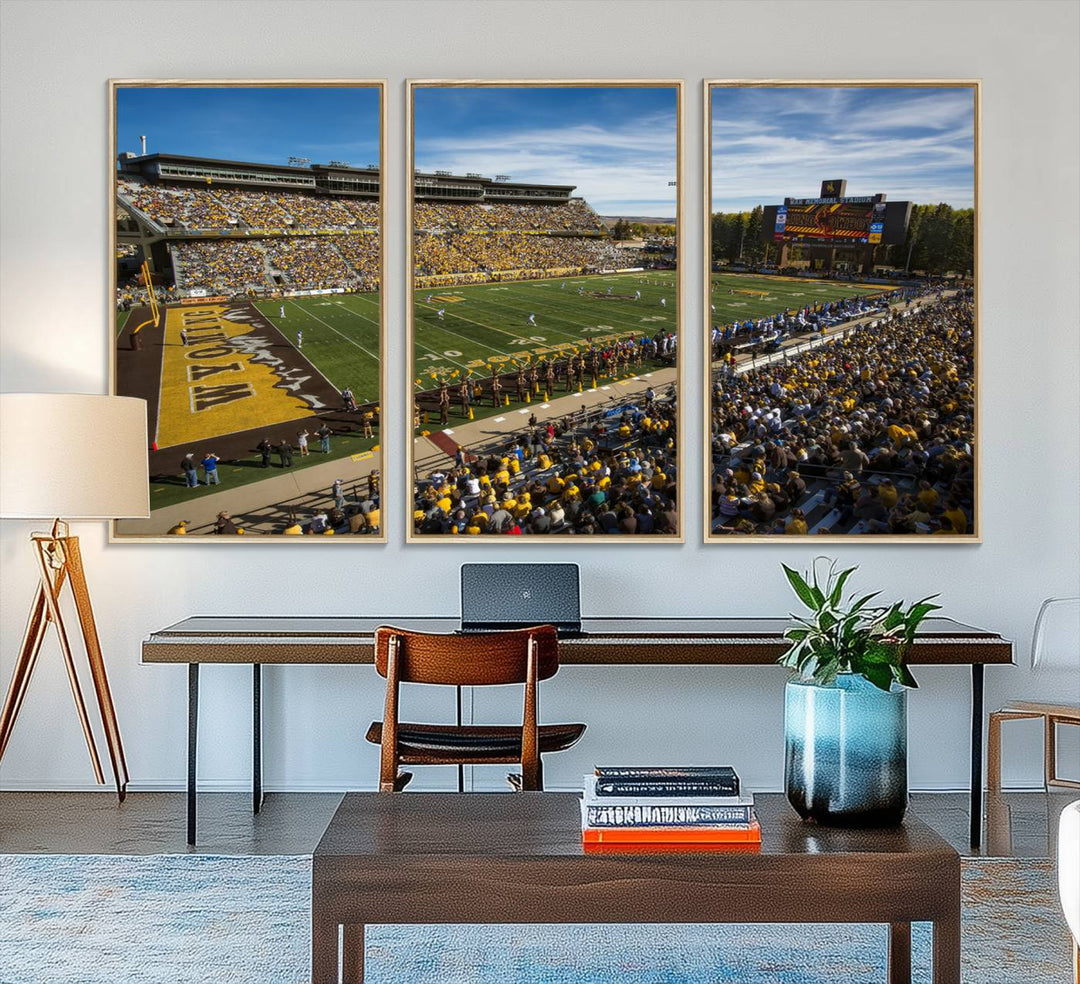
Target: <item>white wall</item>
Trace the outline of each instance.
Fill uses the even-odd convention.
[[[1040,598],[1077,592],[1077,487],[1078,9],[1074,2],[922,3],[466,2],[33,2],[5,0],[2,9],[2,298],[0,302],[0,388],[6,391],[106,391],[108,342],[106,78],[113,77],[388,77],[389,375],[387,448],[400,448],[405,437],[404,354],[404,81],[405,77],[681,77],[686,79],[685,330],[692,337],[702,318],[701,79],[708,77],[984,78],[981,367],[984,543],[980,546],[848,544],[832,549],[842,562],[861,564],[860,582],[906,598],[940,590],[949,614],[1018,639],[1021,664]],[[80,532],[135,786],[176,788],[184,778],[186,681],[183,668],[139,665],[139,643],[151,630],[195,612],[455,614],[457,564],[464,559],[506,559],[506,550],[403,547],[403,454],[391,450],[387,482],[390,543],[384,547],[107,545],[104,526],[86,523]],[[577,750],[551,759],[549,784],[570,787],[594,762],[705,758],[733,762],[759,790],[781,784],[782,670],[567,668],[553,681],[543,707],[547,716],[587,720],[591,729]],[[806,565],[814,551],[799,544],[700,545],[701,354],[698,344],[685,344],[686,539],[684,547],[594,546],[566,540],[527,551],[528,560],[574,560],[582,564],[586,613],[719,614],[784,613],[791,604],[778,564]],[[378,762],[361,734],[380,709],[382,687],[371,668],[273,668],[267,672],[267,780],[269,788],[370,787]],[[3,787],[79,787],[92,779],[55,643],[49,643],[3,765]],[[925,668],[911,706],[912,781],[920,788],[956,788],[967,784],[968,674],[962,669]],[[225,785],[248,781],[249,669],[206,669],[201,777]],[[25,523],[5,522],[0,533],[0,685],[6,686],[34,584]],[[1079,696],[1080,679],[1036,678],[1024,667],[988,670],[987,706],[1018,697]],[[1017,724],[1008,743],[1007,780],[1021,784],[1039,779],[1038,733]],[[451,782],[435,769],[427,783]]]

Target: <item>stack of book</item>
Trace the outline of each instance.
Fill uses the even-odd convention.
[[[742,793],[737,775],[730,766],[705,766],[701,767],[596,767],[594,775],[586,776],[582,804],[583,841],[585,845],[692,846],[698,845],[755,847],[760,845],[761,832],[753,807],[753,795]]]

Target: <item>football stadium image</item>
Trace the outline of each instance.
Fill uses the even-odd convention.
[[[142,134],[138,152],[120,149],[115,179],[116,271],[115,385],[117,393],[147,400],[152,517],[116,522],[116,536],[355,534],[381,538],[380,441],[381,239],[379,166],[356,167],[342,160],[319,165],[300,157],[258,161],[148,151]],[[194,109],[227,117],[236,99],[248,95],[269,112],[299,90],[272,89],[120,90],[117,94],[117,144],[132,129],[126,113],[146,127],[149,108],[171,109],[178,121]],[[366,107],[373,157],[379,155],[377,87],[343,93],[312,88],[298,94],[315,106],[328,97],[327,113],[358,92]],[[174,140],[188,149],[192,134]]]
[[[975,149],[976,94],[970,83],[951,86],[711,86],[712,192],[707,359],[710,399],[707,537],[714,542],[742,536],[939,536],[977,540],[976,426]],[[759,121],[760,142],[729,138],[752,120]],[[783,137],[791,160],[760,149]],[[807,162],[822,170],[815,176],[797,178]],[[866,149],[881,146],[882,160]]]
[[[678,287],[676,234],[677,86],[581,89],[537,86],[446,89],[413,87],[416,126],[412,218],[413,519],[410,538],[566,535],[678,537]],[[590,137],[610,144],[601,159],[576,143],[588,124]],[[426,165],[459,161],[486,167],[490,173]],[[609,114],[602,122],[594,116],[604,96]],[[527,144],[530,152],[507,154],[504,147]],[[499,174],[512,159],[520,175]],[[460,123],[446,118],[456,110],[468,114]],[[629,158],[619,149],[643,141]],[[559,153],[554,165],[544,145]],[[641,164],[646,147],[653,159]]]

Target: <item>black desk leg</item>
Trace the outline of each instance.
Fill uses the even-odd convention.
[[[456,686],[456,720],[458,728],[462,727],[463,721],[463,692],[461,686]],[[464,791],[464,767],[462,763],[457,763],[458,789],[459,793]]]
[[[188,724],[187,811],[187,842],[190,847],[196,844],[196,776],[197,754],[198,702],[199,664],[190,662],[188,682],[189,691]]]
[[[263,800],[262,781],[262,703],[261,699],[262,679],[262,664],[255,663],[253,668],[253,814],[259,814]]]
[[[972,679],[971,710],[972,714],[971,729],[971,771],[970,794],[970,844],[973,849],[981,845],[983,794],[983,750],[984,664],[974,662],[971,667]]]

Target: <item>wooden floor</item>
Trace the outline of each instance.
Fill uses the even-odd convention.
[[[188,853],[258,855],[311,854],[342,799],[339,793],[275,793],[267,795],[260,814],[252,815],[250,794],[206,793],[199,796],[199,846],[193,850],[187,847],[184,793],[131,792],[123,805],[107,792],[0,792],[0,853],[115,854]],[[1056,791],[1052,794],[1023,792],[988,794],[989,823],[982,848],[972,853],[968,843],[967,793],[912,793],[910,810],[953,844],[962,855],[1021,857],[1054,857],[1058,816],[1066,804],[1077,797],[1073,791]]]

